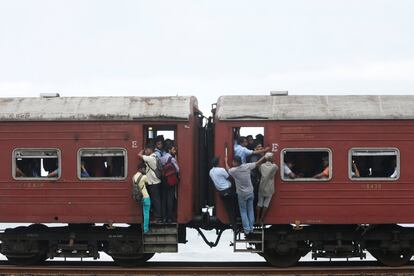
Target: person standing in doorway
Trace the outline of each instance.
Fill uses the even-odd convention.
[[[157,172],[158,168],[157,163],[157,158],[154,152],[154,148],[155,148],[153,144],[148,144],[145,148],[138,153],[138,157],[142,159],[146,166],[146,174],[148,182],[147,190],[148,190],[152,205],[151,208],[153,210],[153,214],[152,221],[159,223],[163,222],[162,221],[161,216],[161,180],[156,176],[161,174]]]

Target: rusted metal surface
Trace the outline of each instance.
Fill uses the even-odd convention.
[[[392,268],[379,266],[371,262],[350,263],[346,264],[342,263],[336,264],[310,263],[305,265],[289,268],[274,268],[262,263],[149,263],[146,267],[132,268],[124,268],[113,266],[109,263],[67,264],[61,262],[49,263],[45,266],[31,267],[20,267],[5,265],[0,265],[0,271],[1,275],[100,275],[321,275],[396,275],[414,275],[414,265]]]
[[[67,97],[45,98],[0,98],[0,121],[105,121],[110,121],[153,120],[188,120],[192,114],[193,110],[193,106],[197,107],[197,100],[195,97],[183,96],[177,96],[173,97]]]
[[[219,120],[344,120],[367,119],[414,119],[414,96],[407,96],[391,95],[383,96],[363,95],[341,96],[307,96],[303,95],[293,96],[224,96],[220,97],[217,103],[217,110],[216,115]]]

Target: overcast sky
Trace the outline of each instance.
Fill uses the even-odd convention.
[[[288,90],[292,94],[414,94],[414,1],[349,0],[337,1],[284,0],[254,1],[233,0],[153,1],[112,1],[96,0],[44,1],[0,0],[0,96],[37,96],[43,92],[59,92],[62,96],[119,95],[196,95],[202,107],[207,108],[222,94],[268,94],[270,90]]]
[[[414,1],[406,0],[300,0],[248,0],[136,1],[72,0],[64,1],[54,0],[46,1],[0,0],[0,96],[35,96],[47,92],[58,92],[63,96],[133,95],[142,96],[165,95],[196,95],[204,112],[223,94],[268,94],[270,90],[289,90],[289,94],[414,94]]]

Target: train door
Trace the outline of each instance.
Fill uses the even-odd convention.
[[[178,162],[178,156],[176,156],[177,134],[177,125],[145,125],[144,128],[144,145],[150,144],[154,145],[161,164],[164,165],[169,162],[171,162],[170,160],[165,158],[165,154],[173,148],[174,148],[171,154],[176,157]],[[177,221],[177,202],[178,198],[177,187],[172,187],[166,184],[163,178],[160,189],[161,211],[162,220],[165,222],[173,222]]]

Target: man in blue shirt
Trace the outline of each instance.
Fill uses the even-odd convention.
[[[259,154],[264,153],[270,150],[269,146],[260,150],[250,150],[247,148],[248,142],[245,136],[240,136],[234,146],[234,156],[239,156],[241,159],[242,164],[245,164],[248,156],[252,155],[253,154]]]
[[[155,142],[155,149],[154,153],[155,153],[158,159],[161,159],[165,152],[164,151],[164,136],[162,135],[160,135],[156,137]]]
[[[228,178],[229,178],[229,174],[227,172],[224,168],[218,167],[219,161],[219,157],[213,157],[212,162],[212,167],[209,173],[210,177],[219,193],[227,212],[229,219],[229,221],[233,229],[233,231],[237,231],[236,218],[235,194],[231,187],[232,185]]]

